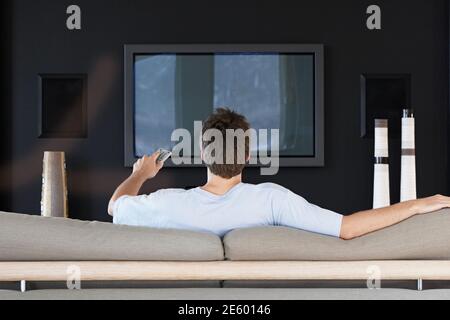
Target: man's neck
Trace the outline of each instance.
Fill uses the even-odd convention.
[[[240,174],[229,179],[223,178],[219,176],[215,175],[208,170],[208,180],[207,182],[204,186],[200,187],[204,190],[217,195],[222,195],[226,193],[231,189],[238,184],[242,182],[242,175]]]

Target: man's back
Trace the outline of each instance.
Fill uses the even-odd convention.
[[[307,202],[305,199],[278,185],[269,183],[254,185],[242,183],[242,172],[246,164],[250,159],[250,137],[246,137],[245,132],[250,129],[250,125],[244,116],[225,108],[219,108],[203,122],[200,143],[201,157],[207,169],[207,183],[200,188],[190,190],[176,189],[161,190],[150,195],[138,196],[140,188],[148,180],[156,176],[163,166],[163,161],[158,161],[160,153],[156,152],[149,156],[142,156],[133,166],[133,173],[117,187],[108,204],[108,213],[113,216],[115,223],[150,227],[187,229],[199,231],[209,231],[221,236],[233,229],[258,226],[277,225],[292,227],[314,232],[350,239],[393,225],[414,215],[431,212],[450,206],[450,197],[438,195],[423,199],[407,201],[388,207],[362,211],[344,217],[334,212],[320,208]],[[229,131],[245,133],[243,139],[236,139],[235,134],[229,135]]]
[[[114,223],[132,225],[162,228],[173,228],[212,232],[221,236],[233,229],[258,226],[283,225],[334,236],[339,236],[342,216],[331,211],[323,209],[309,203],[304,199],[285,188],[273,183],[265,183],[257,185],[243,183],[239,183],[223,195],[216,195],[204,190],[200,187],[188,190],[180,189],[163,189],[149,195],[135,196],[125,196],[118,199],[114,206]]]

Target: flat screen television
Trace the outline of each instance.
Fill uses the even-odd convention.
[[[171,149],[176,143],[170,140],[174,129],[185,128],[194,134],[194,121],[203,120],[217,107],[228,107],[246,116],[254,129],[269,129],[279,129],[279,144],[280,166],[324,166],[324,130],[323,45],[309,44],[237,45],[228,44],[206,45],[159,45],[125,45],[125,166],[131,166],[137,158],[150,154],[159,148]],[[270,154],[270,136],[268,142],[252,145],[252,155],[263,149]],[[193,148],[197,147],[198,141],[192,140]],[[169,161],[165,165],[172,166],[173,162]]]

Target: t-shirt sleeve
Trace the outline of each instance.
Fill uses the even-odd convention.
[[[278,194],[279,198],[274,201],[275,205],[274,212],[274,223],[278,225],[296,228],[312,232],[338,237],[340,236],[340,232],[342,220],[342,215],[310,203],[300,196],[286,189],[286,191]]]
[[[156,214],[154,206],[155,197],[152,193],[148,195],[130,196],[122,196],[115,201],[113,205],[113,220],[114,224],[120,224],[136,226],[140,226],[159,227],[161,223],[160,215]]]

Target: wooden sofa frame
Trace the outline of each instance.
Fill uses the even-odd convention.
[[[203,262],[185,261],[74,261],[11,262],[0,262],[0,281],[22,281],[66,281],[71,272],[78,270],[81,281],[158,280],[363,280],[377,278],[381,280],[417,280],[418,290],[422,290],[422,280],[450,280],[450,261],[438,260],[385,260],[381,261],[207,261]]]

